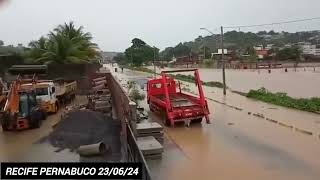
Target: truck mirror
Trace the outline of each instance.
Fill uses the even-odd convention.
[[[52,87],[52,93],[55,93],[55,87]]]

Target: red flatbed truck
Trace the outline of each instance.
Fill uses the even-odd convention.
[[[165,116],[164,124],[173,126],[177,122],[184,122],[188,127],[191,122],[202,122],[202,119],[205,118],[207,123],[210,123],[209,116],[209,111],[206,99],[205,98],[202,86],[202,82],[200,79],[198,69],[188,69],[184,70],[164,71],[161,72],[161,78],[149,80],[147,83],[147,101],[149,105],[150,110],[154,112],[158,112]],[[182,92],[180,82],[177,82],[173,77],[168,75],[168,73],[189,72],[194,72],[195,83],[198,88],[199,93],[199,97],[193,96]]]

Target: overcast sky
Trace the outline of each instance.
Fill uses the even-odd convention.
[[[73,21],[78,25],[84,26],[86,31],[91,32],[95,41],[103,51],[122,51],[129,46],[131,39],[137,37],[142,39],[152,46],[154,45],[162,49],[168,46],[173,46],[182,41],[190,41],[200,35],[205,36],[209,34],[201,31],[199,27],[206,27],[215,33],[219,33],[217,28],[223,25],[237,25],[258,24],[314,17],[320,17],[320,0],[205,0],[13,0],[0,7],[0,40],[2,40],[7,44],[12,44],[23,43],[25,46],[29,41],[38,39],[41,35],[45,35],[57,25],[69,21]],[[320,30],[320,19],[308,22],[273,26],[256,29],[240,29],[244,31],[255,31],[263,29],[267,30],[290,31]]]

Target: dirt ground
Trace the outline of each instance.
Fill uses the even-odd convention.
[[[52,126],[58,122],[62,112],[62,108],[57,114],[50,115],[43,123],[39,129],[33,129],[16,132],[0,132],[0,162],[9,161],[43,161],[52,162],[56,161],[60,162],[67,161],[79,161],[79,157],[78,155],[67,150],[62,151],[58,153],[54,151],[58,150],[47,143],[39,143],[39,141],[48,135],[52,130]],[[80,104],[86,102],[86,96],[77,96],[73,104]]]

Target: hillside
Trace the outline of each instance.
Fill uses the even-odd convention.
[[[287,32],[279,32],[269,31],[271,32],[261,31],[256,33],[248,32],[229,31],[224,34],[224,44],[226,48],[236,50],[243,50],[256,45],[262,45],[273,44],[274,47],[282,47],[287,44],[292,44],[300,42],[310,42],[314,44],[318,44],[320,37],[320,31],[312,31],[291,33]],[[168,47],[164,49],[161,53],[161,57],[166,60],[171,59],[174,55],[175,57],[187,55],[191,53],[197,53],[204,54],[204,49],[206,56],[210,56],[210,52],[217,52],[217,50],[220,46],[220,34],[212,36],[206,36],[204,37],[200,36],[191,41],[180,43],[173,47]]]

